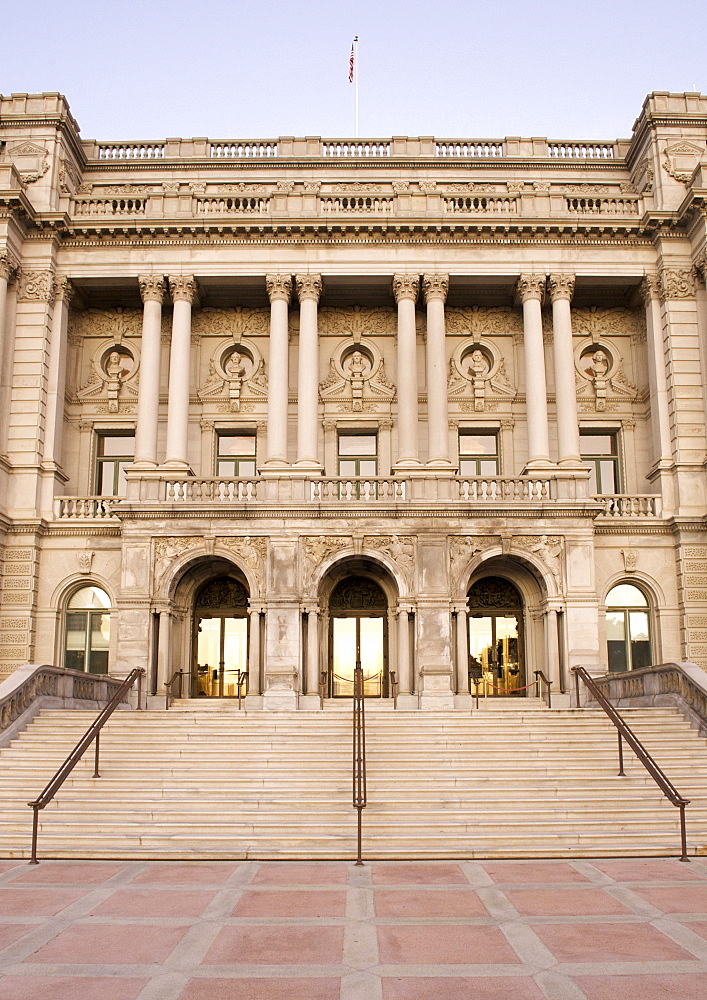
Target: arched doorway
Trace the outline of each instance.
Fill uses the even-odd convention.
[[[477,580],[468,591],[469,676],[471,693],[485,696],[516,696],[525,694],[525,669],[523,643],[523,611],[521,595],[513,584],[505,578],[490,576]]]
[[[192,697],[235,697],[246,693],[248,669],[248,593],[241,581],[225,576],[221,576],[205,582],[196,593],[194,604]]]
[[[340,580],[333,589],[329,598],[329,659],[328,680],[330,697],[353,697],[354,669],[358,663],[362,666],[364,679],[364,694],[368,697],[389,697],[387,603],[385,592],[374,580],[363,576],[351,576]]]

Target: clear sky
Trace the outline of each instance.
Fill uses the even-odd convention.
[[[354,132],[354,87],[348,83],[348,61],[353,35],[359,34],[360,136],[402,135],[491,138],[510,135],[610,139],[628,137],[646,94],[654,90],[707,90],[707,5],[704,0],[495,0],[406,0],[151,0],[35,0],[25,3],[6,1],[1,12],[0,93],[58,91],[66,95],[84,138],[131,139],[202,136],[214,139],[267,138],[282,135],[352,136]]]

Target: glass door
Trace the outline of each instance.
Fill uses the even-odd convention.
[[[521,643],[521,624],[520,615],[507,612],[497,613],[490,612],[485,615],[471,614],[468,619],[470,689],[473,695],[477,693],[481,696],[506,696],[515,694],[524,684]]]
[[[331,620],[330,648],[331,652],[331,697],[353,697],[354,670],[358,661],[363,669],[364,685],[364,695],[368,697],[383,697],[385,693],[386,679],[384,675],[385,655],[385,619],[379,616],[373,617],[355,616],[339,617],[333,616]]]
[[[248,621],[247,617],[203,616],[198,619],[197,628],[195,677],[195,695],[211,697],[236,697],[239,693],[239,682],[241,687],[241,696],[245,694],[248,642]]]

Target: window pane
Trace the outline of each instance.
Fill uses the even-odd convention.
[[[601,494],[612,494],[617,493],[616,472],[615,463],[612,461],[600,461]]]
[[[134,436],[132,433],[123,435],[100,435],[98,445],[98,454],[101,456],[110,456],[126,457],[134,455]]]
[[[635,586],[628,584],[620,584],[611,589],[607,596],[606,603],[607,607],[648,607],[648,602],[644,594]]]
[[[70,609],[79,609],[110,608],[111,604],[109,597],[102,589],[94,586],[84,587],[75,592],[71,598],[68,605]],[[72,615],[67,615],[67,624],[69,619]]]
[[[339,476],[355,476],[357,464],[355,460],[341,460],[339,463]]]
[[[607,612],[606,621],[609,670],[613,672],[622,671],[628,669],[625,635],[625,612],[615,611],[617,612]]]
[[[101,461],[98,466],[98,474],[97,493],[101,496],[111,496],[115,495],[115,463],[112,461]]]
[[[616,455],[616,437],[612,434],[580,434],[580,453],[583,455]]]
[[[340,434],[338,441],[339,455],[344,456],[353,456],[357,455],[368,456],[377,454],[377,436],[374,434],[366,434],[350,435]]]
[[[238,476],[243,477],[253,477],[256,473],[256,469],[255,462],[250,460],[241,460],[238,464]]]
[[[362,460],[359,464],[359,475],[364,476],[375,477],[377,473],[377,464],[375,460]]]
[[[132,463],[120,462],[118,464],[118,478],[116,496],[125,496],[127,484],[125,473],[127,466]]]
[[[494,434],[474,434],[460,433],[459,438],[459,447],[460,453],[468,455],[495,455],[497,452],[497,436]]]
[[[236,475],[236,467],[237,463],[232,460],[219,460],[217,468],[217,474],[219,478],[234,478]]]
[[[476,476],[477,474],[478,464],[476,460],[464,459],[460,461],[460,474],[463,476]]]
[[[590,495],[596,494],[598,493],[597,484],[596,468],[594,463],[585,463],[585,467],[589,469],[589,477],[588,488]]]
[[[488,475],[495,476],[498,472],[498,464],[496,459],[488,460],[488,459],[479,461],[480,471],[480,475]]]
[[[227,456],[232,455],[237,456],[242,455],[246,456],[255,455],[256,451],[256,440],[254,435],[242,435],[218,434],[218,456]]]

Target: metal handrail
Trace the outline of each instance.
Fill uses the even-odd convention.
[[[399,684],[398,683],[396,673],[395,671],[389,671],[389,680],[393,701],[393,705],[394,709],[397,709],[397,704]]]
[[[95,741],[94,778],[100,778],[99,768],[100,732],[110,717],[137,680],[138,684],[137,705],[141,711],[142,678],[146,672],[140,668],[135,668],[126,678],[60,767],[36,799],[28,803],[33,810],[32,850],[30,864],[38,864],[37,853],[38,821],[39,811],[47,806],[81,759],[91,743]]]
[[[681,796],[675,787],[620,714],[603,693],[586,670],[580,666],[571,667],[575,677],[577,707],[581,709],[579,681],[581,679],[597,702],[617,729],[618,741],[619,776],[625,776],[623,760],[623,739],[629,745],[666,797],[680,811],[681,851],[680,861],[688,862],[686,837],[685,808],[691,801]]]
[[[241,710],[242,704],[242,688],[245,683],[246,689],[246,696],[248,692],[248,684],[249,676],[247,670],[236,670],[238,698],[238,709]]]
[[[325,696],[326,698],[328,676],[327,671],[320,671],[319,686],[318,686],[320,702],[320,710],[323,710]]]
[[[363,865],[362,856],[362,810],[367,806],[366,771],[365,714],[364,680],[361,665],[357,664],[354,671],[353,716],[353,806],[357,811],[357,866]]]
[[[165,685],[165,697],[166,701],[165,706],[165,710],[168,710],[175,697],[173,688],[178,678],[179,680],[179,698],[183,697],[183,686],[182,677],[186,676],[188,672],[181,670],[176,670],[170,679]]]
[[[551,691],[552,683],[544,674],[542,670],[535,670],[534,674],[536,678],[536,682],[538,687],[538,695],[544,699],[549,709],[551,709]]]

